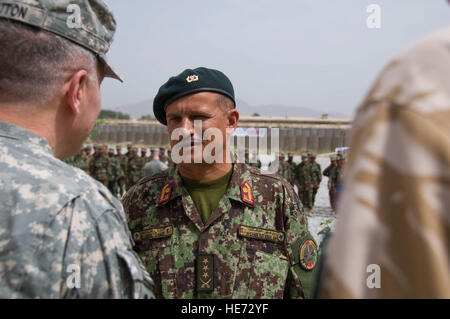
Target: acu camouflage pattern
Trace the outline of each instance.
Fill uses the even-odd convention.
[[[0,0],[0,18],[5,18],[17,21],[51,32],[74,42],[93,52],[105,64],[105,76],[115,78],[122,81],[120,77],[116,74],[112,67],[106,59],[106,54],[112,42],[116,28],[116,22],[112,13],[102,0]],[[80,27],[69,28],[67,22],[74,12],[67,9],[70,4],[77,4],[80,8]]]
[[[45,139],[20,127],[0,121],[0,197],[1,201],[0,214],[0,298],[135,298],[152,297],[152,282],[132,247],[132,239],[126,224],[125,214],[119,201],[113,197],[105,187],[77,168],[72,167],[53,157],[52,150]],[[73,272],[67,270],[70,264],[78,265],[80,269],[80,288],[68,288],[67,280]]]
[[[301,244],[306,240],[312,238],[308,231],[307,219],[300,203],[291,186],[283,179],[274,174],[270,174],[242,163],[236,163],[227,190],[205,225],[183,183],[176,167],[172,167],[167,171],[143,179],[124,196],[123,201],[132,234],[144,234],[146,230],[173,225],[173,233],[168,237],[137,241],[135,247],[155,282],[156,288],[155,293],[158,298],[255,298],[312,297],[315,271],[307,271],[301,268],[299,254]],[[213,290],[208,292],[198,292],[196,264],[200,255],[214,255]],[[238,235],[241,225],[284,233],[279,242],[250,238]],[[247,204],[241,197],[241,186],[246,180],[251,187],[255,205]],[[163,203],[157,204],[162,188],[168,184],[173,186],[168,198]]]
[[[359,109],[353,122],[350,152],[344,175],[344,187],[339,204],[336,229],[327,246],[321,297],[340,298],[450,298],[450,49],[450,27],[425,38],[397,57],[385,67]],[[365,285],[369,274],[366,270],[369,264],[378,264],[380,268],[380,289],[370,289]]]

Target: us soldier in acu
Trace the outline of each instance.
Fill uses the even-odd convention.
[[[233,87],[228,78],[220,71],[204,68],[186,70],[177,76],[171,77],[159,90],[154,100],[154,112],[157,119],[168,128],[169,137],[177,129],[184,134],[171,141],[174,156],[178,150],[188,159],[173,158],[180,163],[166,171],[143,179],[124,196],[124,203],[138,251],[155,280],[157,298],[308,298],[312,296],[313,281],[317,256],[316,244],[308,231],[307,220],[300,203],[291,186],[275,174],[267,173],[243,163],[232,164],[226,137],[237,127],[239,114],[235,107]],[[194,157],[196,147],[202,153],[213,142],[202,138],[206,130],[216,129],[215,159],[212,163],[206,163],[207,158]],[[202,132],[194,131],[194,120],[201,120]]]
[[[115,33],[115,21],[112,14],[102,1],[0,0],[0,170],[1,174],[0,193],[0,298],[113,298],[152,297],[152,282],[132,248],[132,243],[122,206],[105,187],[80,170],[72,167],[59,160],[77,153],[92,129],[100,110],[100,85],[104,76],[119,78],[107,63],[105,55]],[[66,8],[69,3],[78,4],[80,9],[80,28],[70,28],[66,23],[71,15]]]

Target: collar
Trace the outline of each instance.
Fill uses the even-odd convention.
[[[48,153],[53,157],[53,152],[48,142],[45,138],[30,131],[22,127],[9,123],[0,121],[0,138],[4,138],[16,140],[27,144],[31,144],[32,147],[37,147],[41,151]]]
[[[244,163],[235,163],[233,166],[233,172],[225,194],[228,198],[242,203],[248,206],[254,206],[255,201],[254,197],[249,199],[243,194],[243,188],[253,190],[252,181],[252,175]],[[169,198],[163,202],[155,205],[157,206],[161,206],[181,196],[188,196],[189,194],[187,190],[184,186],[177,166],[169,168],[167,181],[161,189],[162,190],[166,185],[170,185],[171,188]]]

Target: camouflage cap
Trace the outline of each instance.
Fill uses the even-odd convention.
[[[106,54],[112,42],[116,28],[116,23],[112,13],[101,0],[0,0],[0,18],[4,18],[13,20],[45,30],[65,38],[93,52],[97,57],[105,66],[105,77],[110,77],[123,81],[113,69],[111,65],[106,58]]]
[[[336,161],[337,160],[337,156],[336,155],[332,155],[331,157],[330,155],[330,160],[332,161]]]
[[[291,153],[290,151],[288,154],[289,157],[292,157],[293,155],[292,151]]]
[[[314,158],[316,157],[315,153],[311,151],[309,151],[308,154],[309,157]]]
[[[302,160],[304,158],[308,158],[308,152],[303,152],[301,155]]]

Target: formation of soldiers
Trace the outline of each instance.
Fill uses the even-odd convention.
[[[80,168],[92,177],[100,182],[110,190],[112,194],[119,198],[129,189],[141,179],[144,175],[144,165],[153,159],[147,155],[148,150],[145,146],[140,148],[140,156],[138,147],[128,144],[127,147],[127,153],[122,154],[122,147],[117,145],[115,151],[113,147],[108,149],[107,145],[93,145],[94,150],[93,154],[91,146],[86,146],[75,156],[65,159],[65,162],[73,166]],[[169,158],[166,154],[166,149],[163,147],[159,147],[159,160],[169,166]]]
[[[322,175],[328,177],[328,186],[331,206],[333,214],[335,213],[337,200],[341,187],[341,181],[342,169],[345,159],[344,155],[339,150],[338,154],[331,157],[331,163],[322,173],[320,164],[316,162],[316,154],[311,151],[306,151],[301,154],[301,162],[297,164],[293,159],[293,153],[288,153],[287,161],[284,154],[278,154],[278,168],[276,171],[277,174],[283,177],[293,186],[297,186],[298,194],[301,201],[308,215],[311,216],[314,214],[314,207],[316,196],[322,180]],[[269,166],[269,170],[274,166],[274,161]]]

